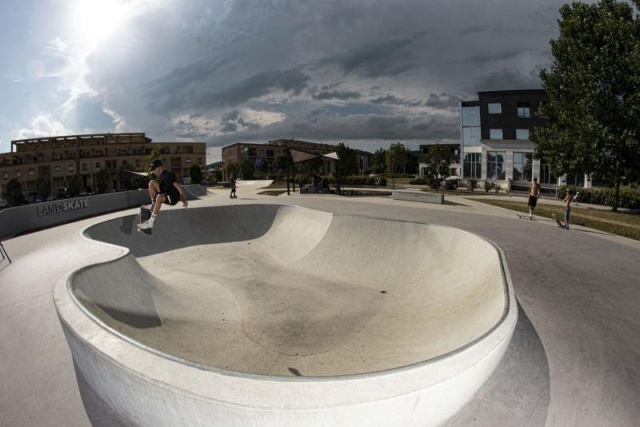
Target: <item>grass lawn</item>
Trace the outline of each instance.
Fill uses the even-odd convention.
[[[637,240],[640,240],[640,213],[622,212],[612,212],[609,210],[605,210],[573,205],[571,212],[571,224],[583,226],[609,233]],[[526,201],[513,201],[489,199],[485,199],[480,197],[473,200],[495,206],[520,212],[527,212]],[[564,216],[564,211],[562,206],[549,205],[539,203],[534,211],[536,216],[540,216],[550,218],[554,216],[562,221]]]

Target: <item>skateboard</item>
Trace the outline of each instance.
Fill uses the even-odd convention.
[[[518,218],[523,219],[527,219],[527,220],[531,219],[528,214],[516,213],[516,216],[518,216]]]
[[[144,222],[148,220],[150,218],[151,214],[151,213],[150,209],[145,206],[141,206],[139,214],[139,224]],[[142,232],[148,235],[152,235],[152,228],[144,230],[140,229],[141,228],[136,227],[137,231]]]
[[[558,226],[559,227],[564,229],[565,228],[564,224],[559,220],[560,219],[554,218]]]

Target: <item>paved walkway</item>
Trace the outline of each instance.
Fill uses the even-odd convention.
[[[208,197],[190,203],[191,207],[245,203],[278,203],[293,204],[330,212],[447,225],[471,231],[496,242],[505,252],[520,308],[518,327],[505,357],[495,373],[466,407],[446,425],[453,426],[637,426],[640,419],[640,318],[637,306],[640,301],[639,242],[576,226],[570,231],[559,230],[551,220],[526,221],[517,219],[512,212],[460,197],[450,197],[457,205],[435,205],[391,200],[387,197],[340,197],[329,195],[264,196],[257,194],[256,187],[240,185],[236,201],[228,199],[228,190],[213,191]],[[69,272],[92,262],[90,253],[73,245],[82,228],[106,218],[134,214],[136,209],[77,222],[19,237],[2,242],[14,262],[0,273],[0,426],[119,426],[118,417],[100,403],[77,375],[56,315],[51,293],[55,284]]]

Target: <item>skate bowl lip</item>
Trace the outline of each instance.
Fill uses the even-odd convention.
[[[330,407],[360,405],[362,400],[366,402],[387,401],[389,396],[420,395],[426,388],[444,384],[459,376],[462,380],[465,372],[470,371],[490,358],[495,359],[491,369],[481,375],[482,379],[479,384],[474,385],[475,391],[486,380],[501,358],[510,340],[517,321],[517,306],[505,257],[500,248],[488,239],[466,231],[436,224],[388,219],[380,220],[396,223],[416,224],[469,235],[488,243],[498,260],[504,304],[501,315],[495,324],[475,339],[453,350],[432,358],[409,364],[376,371],[340,375],[312,376],[292,376],[251,373],[217,367],[184,359],[140,342],[119,331],[101,320],[79,300],[74,290],[74,281],[80,274],[97,266],[115,265],[130,257],[135,258],[127,247],[104,242],[99,244],[120,248],[121,253],[114,258],[83,267],[73,272],[56,286],[54,293],[56,308],[75,359],[87,358],[88,354],[99,355],[109,363],[118,365],[130,375],[149,377],[180,390],[191,390],[189,380],[181,380],[175,372],[180,371],[193,382],[198,383],[201,376],[230,385],[246,392],[248,387],[254,387],[258,384],[268,387],[281,398],[276,404],[271,396],[246,397],[239,391],[221,399],[219,392],[196,386],[197,392],[189,392],[208,399],[223,400],[228,404],[256,408],[275,408],[281,411],[296,408],[313,411]],[[402,386],[386,388],[373,392],[369,390],[370,383],[380,380],[387,384],[390,379],[394,381],[400,380]],[[326,396],[332,393],[332,386],[347,383],[348,395]],[[355,220],[372,218],[355,215],[327,213],[327,215],[353,218]],[[169,374],[159,369],[154,369],[151,375],[146,367],[151,362],[173,373]],[[278,209],[285,207],[304,210],[309,209],[293,205],[273,204]],[[97,241],[87,235],[86,230],[101,224],[95,224],[80,232],[83,239]],[[118,342],[115,346],[119,349],[114,353],[114,337]],[[310,383],[318,388],[311,390],[307,388]],[[194,382],[194,375],[200,378]]]

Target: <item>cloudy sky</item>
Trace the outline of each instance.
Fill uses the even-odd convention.
[[[412,149],[422,143],[458,140],[457,101],[475,99],[477,91],[540,88],[539,70],[552,64],[549,41],[557,36],[560,0],[104,0],[1,0],[0,5],[0,152],[10,152],[10,140],[42,136],[111,132],[144,132],[155,141],[195,141],[208,143],[208,163],[221,159],[219,147],[238,142],[263,142],[280,138],[344,144],[371,152],[399,141]]]

